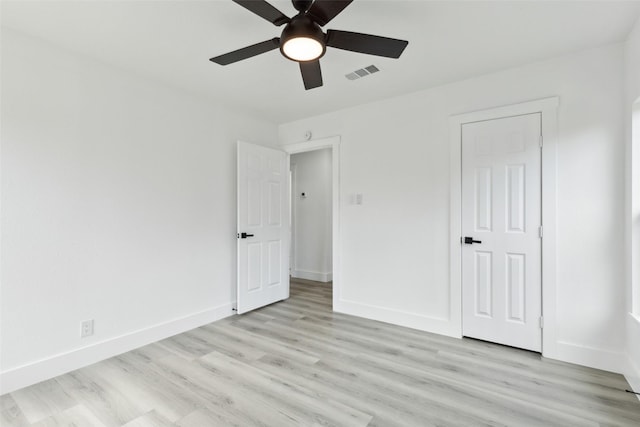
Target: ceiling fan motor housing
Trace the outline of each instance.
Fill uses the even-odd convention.
[[[314,0],[292,0],[292,1],[294,8],[300,12],[304,12],[308,10],[312,4]]]
[[[317,41],[322,47],[322,53],[316,58],[314,60],[322,57],[326,51],[326,37],[320,26],[302,12],[294,17],[289,24],[286,25],[282,32],[280,39],[280,51],[285,57],[293,61],[302,62],[287,55],[284,49],[284,46],[289,40],[297,38],[309,38]]]

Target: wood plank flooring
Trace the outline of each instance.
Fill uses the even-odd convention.
[[[39,426],[153,427],[266,426],[640,426],[640,400],[623,390],[629,386],[621,375],[543,359],[537,354],[473,340],[458,340],[331,312],[331,288],[328,284],[292,282],[290,299],[244,315],[228,318],[0,397],[0,425],[4,427]]]

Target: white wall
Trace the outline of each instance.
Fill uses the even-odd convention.
[[[640,231],[640,123],[635,122],[637,135],[632,148],[631,119],[633,113],[632,109],[635,102],[640,100],[640,21],[638,21],[630,34],[625,47],[625,62],[624,66],[625,78],[624,111],[627,148],[627,225],[628,229],[627,254],[629,276],[627,281],[628,285],[626,290],[627,302],[625,313],[629,313],[627,317],[627,349],[629,361],[626,375],[629,381],[636,391],[640,392],[640,303]],[[640,122],[640,101],[636,104],[636,120]],[[632,302],[635,298],[636,305],[636,316],[632,315]],[[631,162],[633,157],[633,169]],[[632,291],[634,286],[636,291]]]
[[[16,388],[231,314],[231,304],[235,297],[235,141],[239,139],[258,143],[276,144],[277,126],[199,98],[67,52],[3,28],[2,35],[2,249],[1,348],[2,392]],[[95,336],[80,340],[80,321],[95,318]]]
[[[330,148],[291,155],[291,166],[294,178],[292,191],[293,225],[293,263],[290,274],[294,277],[325,282],[331,281],[332,239],[331,217],[332,213],[332,161]],[[300,195],[304,192],[306,197]]]
[[[620,309],[625,303],[623,242],[624,236],[624,157],[622,99],[623,46],[613,45],[439,87],[404,96],[281,125],[279,129],[280,144],[301,141],[306,130],[319,137],[341,135],[341,289],[339,311],[456,336],[461,332],[455,329],[449,311],[449,244],[460,244],[449,240],[449,145],[448,122],[451,115],[553,96],[560,97],[557,187],[557,294],[556,357],[620,372],[624,360],[625,334],[625,315]],[[348,202],[353,193],[364,193],[364,205],[356,206]]]

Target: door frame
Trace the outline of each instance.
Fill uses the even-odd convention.
[[[341,282],[340,269],[340,189],[340,136],[334,136],[325,138],[283,145],[279,147],[287,153],[289,161],[292,154],[314,151],[327,148],[331,149],[332,159],[332,290],[332,309],[335,310],[340,299]]]
[[[458,336],[462,338],[462,247],[460,240],[462,233],[462,124],[536,113],[541,113],[543,144],[541,158],[541,195],[543,236],[542,241],[542,272],[541,276],[542,300],[541,312],[544,320],[542,332],[542,353],[544,357],[557,358],[556,298],[556,239],[557,157],[558,123],[557,116],[559,104],[559,97],[548,98],[455,115],[449,118],[450,158],[450,319],[458,332]]]
[[[293,271],[293,267],[295,264],[295,252],[296,248],[294,238],[295,234],[294,231],[296,226],[295,221],[295,212],[294,214],[295,207],[293,201],[292,195],[297,194],[296,185],[296,175],[297,165],[291,163],[291,155],[287,154],[289,161],[289,191],[290,189],[289,198],[290,231],[289,258],[289,272],[290,276]]]

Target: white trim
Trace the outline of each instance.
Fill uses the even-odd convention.
[[[628,147],[628,196],[627,235],[628,241],[627,243],[629,252],[628,257],[629,290],[630,294],[630,311],[640,317],[640,266],[638,262],[640,254],[640,237],[634,224],[640,215],[640,187],[638,183],[640,180],[640,155],[640,97],[634,101],[630,107],[631,111],[630,124],[630,139]]]
[[[333,308],[336,312],[341,297],[340,266],[340,244],[341,240],[340,227],[340,136],[333,136],[316,140],[282,145],[281,147],[288,155],[328,148],[332,149],[332,250]]]
[[[232,307],[233,303],[227,303],[206,310],[108,339],[80,348],[59,354],[0,372],[0,395],[11,392],[106,359],[140,347],[233,315]]]
[[[562,341],[555,342],[556,356],[551,358],[554,359],[593,368],[622,374],[627,361],[626,353],[618,352]]]
[[[631,388],[631,390],[637,393],[640,393],[640,366],[636,364],[632,357],[628,355],[627,358],[627,371],[624,376]],[[640,394],[637,394],[636,396],[640,401]]]
[[[450,308],[450,320],[458,335],[462,337],[462,317],[461,248],[460,244],[462,215],[461,208],[461,124],[541,112],[542,120],[542,132],[544,139],[544,146],[542,152],[542,223],[545,233],[542,243],[542,302],[545,325],[543,336],[542,354],[546,357],[558,359],[556,327],[556,201],[557,194],[556,185],[557,113],[559,103],[559,97],[554,97],[457,115],[449,119],[450,141]]]
[[[292,269],[291,274],[292,278],[296,278],[315,281],[327,283],[332,281],[332,272],[319,272],[306,270],[296,269]]]
[[[340,136],[331,136],[333,137],[328,137],[314,140],[295,143],[287,144],[281,146],[282,149],[289,154],[293,154],[314,151],[326,148],[330,148],[334,149],[339,147],[340,141]]]
[[[289,175],[289,186],[290,192],[289,196],[290,228],[290,233],[289,264],[289,272],[293,277],[294,268],[296,264],[296,215],[297,217],[296,205],[293,201],[294,197],[297,193],[297,180],[296,176],[297,172],[297,165],[290,162],[289,167],[290,172]]]
[[[346,300],[340,300],[336,305],[334,301],[334,310],[338,312],[406,327],[451,337],[460,338],[458,330],[452,324],[448,318],[443,318],[428,316],[421,314],[398,310]]]
[[[624,374],[627,381],[633,391],[640,393],[640,360],[638,360],[638,352],[640,349],[640,317],[635,315],[632,313],[628,313],[629,315],[627,319],[627,362]],[[637,395],[637,396],[640,401],[640,395]]]

